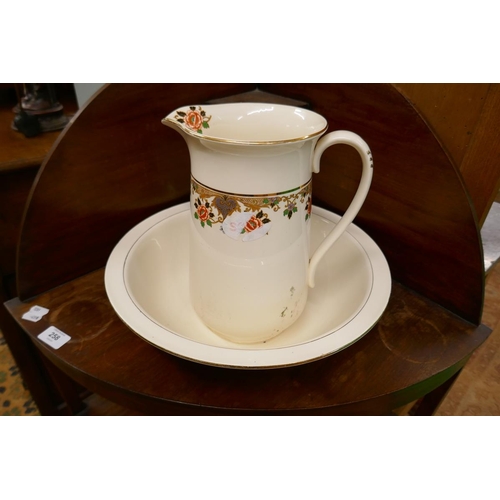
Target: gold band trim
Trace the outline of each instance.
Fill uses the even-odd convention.
[[[296,191],[302,190],[306,188],[312,182],[312,178],[302,185],[298,187],[284,191],[280,192],[261,194],[250,194],[236,193],[218,190],[210,187],[200,182],[191,174],[191,183],[201,188],[208,193],[211,192],[215,195],[223,195],[241,198],[273,198],[287,195]]]

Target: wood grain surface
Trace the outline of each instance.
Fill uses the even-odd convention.
[[[98,270],[23,303],[17,299],[7,302],[8,310],[47,358],[82,385],[123,406],[149,414],[273,413],[302,414],[385,414],[432,391],[463,366],[471,353],[487,338],[491,330],[484,326],[476,327],[464,322],[444,309],[395,283],[387,310],[376,326],[358,342],[333,356],[300,366],[267,370],[237,370],[203,365],[168,354],[149,344],[126,327],[113,310],[106,296],[103,270]],[[51,324],[71,336],[71,341],[56,351],[36,338]],[[49,309],[49,313],[36,323],[23,320],[22,316],[35,303]]]

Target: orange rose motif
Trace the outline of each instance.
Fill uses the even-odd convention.
[[[200,129],[202,126],[203,122],[203,118],[199,111],[189,111],[184,118],[184,120],[185,124],[191,129],[196,131]]]
[[[189,129],[203,135],[203,129],[208,129],[211,116],[207,116],[206,112],[199,105],[197,110],[196,106],[195,106],[191,106],[186,110],[178,110],[175,116],[175,120],[185,126]]]
[[[209,217],[209,212],[207,208],[204,206],[202,205],[198,207],[197,210],[198,215],[201,222],[205,222]]]
[[[245,230],[248,234],[249,233],[262,226],[263,224],[262,220],[253,216],[247,221],[247,222],[245,226]]]

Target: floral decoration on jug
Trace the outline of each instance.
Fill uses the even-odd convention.
[[[194,106],[190,106],[188,110],[184,111],[182,110],[178,110],[174,118],[176,120],[180,123],[184,125],[191,130],[200,134],[204,133],[202,129],[208,129],[211,116],[207,116],[205,111],[198,105],[198,109]]]
[[[214,190],[203,185],[192,177],[192,196],[194,208],[193,217],[200,222],[201,227],[212,227],[217,224],[221,224],[220,230],[233,240],[240,240],[244,242],[255,240],[267,235],[272,226],[271,214],[281,212],[283,216],[290,220],[298,212],[301,205],[305,206],[305,220],[310,219],[312,210],[311,187],[311,181],[297,189],[271,195],[251,196],[239,196]]]

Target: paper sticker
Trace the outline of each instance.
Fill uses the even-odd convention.
[[[29,320],[27,321],[37,322],[45,315],[49,312],[49,309],[36,305],[32,307],[31,307],[29,311],[24,314],[23,313],[22,319]]]
[[[57,349],[69,341],[71,337],[57,328],[53,326],[51,326],[38,335],[39,339],[52,347],[52,348]]]

